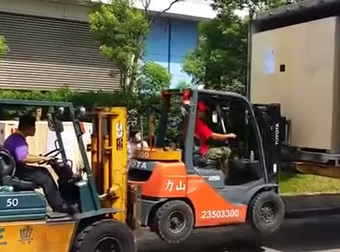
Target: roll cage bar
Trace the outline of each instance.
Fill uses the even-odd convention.
[[[32,106],[33,107],[56,108],[61,108],[65,109],[69,111],[69,117],[72,121],[81,155],[84,165],[84,169],[90,182],[90,190],[93,195],[97,195],[96,187],[92,178],[92,172],[89,161],[87,156],[86,151],[85,145],[82,138],[83,132],[80,122],[81,113],[75,109],[73,103],[69,102],[44,101],[32,100],[24,100],[6,99],[2,99],[0,102],[0,110],[4,107]],[[53,113],[52,119],[56,124],[55,132],[56,134],[58,145],[59,150],[62,157],[63,161],[67,162],[67,160],[62,138],[60,133],[63,131],[62,124],[60,124],[57,113]],[[99,208],[99,202],[100,201],[96,202],[97,208]]]
[[[261,134],[259,126],[258,126],[254,110],[252,105],[247,98],[237,93],[220,91],[208,90],[189,89],[181,90],[173,90],[171,89],[163,91],[162,108],[161,117],[158,128],[156,142],[160,146],[162,145],[159,143],[164,143],[164,135],[166,131],[166,126],[168,118],[168,114],[170,106],[170,99],[169,99],[171,95],[182,95],[190,93],[190,102],[187,104],[188,108],[188,113],[189,117],[188,120],[186,136],[184,142],[184,161],[186,164],[189,173],[195,173],[193,161],[194,132],[197,108],[197,104],[198,100],[208,100],[216,103],[219,99],[222,103],[227,98],[229,99],[241,101],[249,112],[250,119],[253,124],[259,149],[259,160],[263,168],[265,182],[268,183],[269,182],[266,161],[264,154],[264,149],[263,142],[261,138]]]

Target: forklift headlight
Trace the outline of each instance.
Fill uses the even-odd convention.
[[[86,108],[82,106],[81,106],[77,108],[77,113],[79,117],[81,117],[85,116],[86,112]]]
[[[58,109],[58,113],[59,115],[63,115],[64,113],[64,107],[59,107]]]

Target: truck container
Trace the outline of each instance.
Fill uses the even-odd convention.
[[[282,177],[290,177],[293,181],[297,181],[296,177],[303,175],[300,179],[305,179],[304,175],[312,177],[306,187],[315,183],[321,183],[319,187],[312,191],[283,196],[287,207],[287,212],[294,211],[340,209],[340,188],[327,188],[327,184],[336,184],[340,181],[328,180],[324,177],[340,178],[340,16],[340,0],[307,0],[274,9],[256,14],[250,26],[248,83],[247,88],[247,95],[253,104],[267,104],[276,103],[280,104],[282,114],[285,118],[285,129],[286,134],[281,151],[281,173],[287,172],[287,164],[292,165],[288,171],[298,173],[295,175],[286,175]],[[319,175],[326,180],[322,183],[319,177],[314,175]],[[281,185],[288,181],[280,181]]]

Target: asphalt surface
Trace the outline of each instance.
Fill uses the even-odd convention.
[[[312,252],[320,251],[325,252],[340,252],[340,215],[338,216],[331,216],[296,219],[292,219],[286,220],[281,229],[270,236],[262,239],[249,228],[244,226],[234,226],[222,228],[218,228],[197,230],[184,243],[177,245],[170,245],[163,242],[155,235],[146,230],[139,231],[137,234],[138,248],[138,252],[235,252],[282,252],[303,252],[301,251]]]

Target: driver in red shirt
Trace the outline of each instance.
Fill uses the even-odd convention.
[[[230,148],[225,146],[216,148],[208,148],[207,141],[210,139],[223,142],[229,139],[235,139],[236,135],[233,133],[225,134],[221,134],[213,132],[207,125],[203,120],[205,116],[205,112],[210,109],[202,102],[198,102],[197,107],[197,113],[195,127],[195,137],[199,140],[200,144],[200,154],[207,159],[218,160],[221,162],[219,167],[223,167],[224,172],[227,177],[228,173],[228,160],[230,156],[231,152]]]

